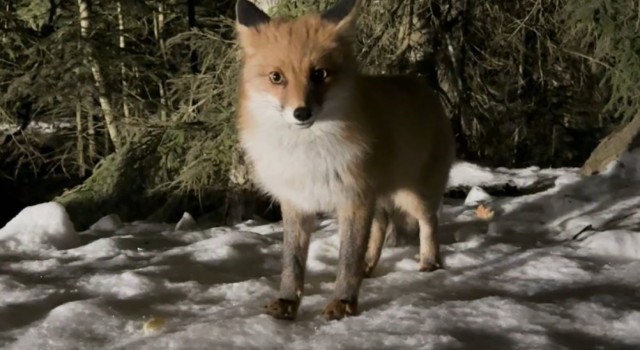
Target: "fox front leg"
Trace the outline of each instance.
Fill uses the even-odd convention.
[[[340,243],[338,267],[333,300],[324,308],[323,316],[328,320],[341,319],[346,316],[356,315],[358,311],[358,297],[360,286],[364,276],[365,256],[369,242],[371,226],[373,218],[373,206],[366,203],[357,203],[339,211],[338,215]]]
[[[281,207],[283,218],[283,243],[281,280],[278,298],[265,305],[265,312],[274,317],[280,319],[292,320],[296,317],[298,308],[300,304],[304,290],[304,280],[308,250],[311,232],[313,228],[315,216],[310,214],[302,213],[294,207],[286,203],[281,203]]]

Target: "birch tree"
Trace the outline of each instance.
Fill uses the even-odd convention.
[[[158,0],[158,7],[154,14],[154,35],[166,68],[168,61],[166,48],[166,44],[164,36],[165,16],[165,7],[164,0]],[[168,110],[167,102],[168,98],[167,97],[166,86],[164,78],[160,78],[158,82],[158,86],[160,97],[160,102],[161,106],[160,115],[161,120],[167,120],[167,108]]]
[[[122,100],[123,108],[123,115],[127,121],[130,117],[129,105],[127,96],[128,92],[128,85],[127,80],[125,63],[121,62],[120,66],[121,66],[122,91],[123,101]],[[124,17],[122,11],[122,4],[119,0],[116,5],[117,7],[118,28],[119,34],[119,48],[124,51],[126,43],[125,44],[124,27]]]
[[[118,128],[116,122],[111,103],[108,96],[104,78],[97,60],[96,61],[95,52],[89,40],[90,28],[91,0],[78,0],[78,5],[80,20],[81,36],[85,41],[86,48],[85,53],[87,62],[94,78],[94,83],[98,94],[98,98],[102,112],[107,131],[111,141],[115,146],[117,150],[120,145],[120,137]]]

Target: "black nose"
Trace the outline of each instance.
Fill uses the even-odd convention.
[[[312,112],[310,108],[306,107],[299,107],[294,110],[293,114],[295,119],[302,122],[309,120],[312,116]]]

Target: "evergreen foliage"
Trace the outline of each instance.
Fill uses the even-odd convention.
[[[11,178],[36,177],[58,174],[82,180],[94,173],[94,178],[72,192],[74,196],[117,178],[126,178],[133,188],[127,195],[142,198],[165,198],[139,212],[146,215],[174,202],[168,198],[195,198],[220,204],[220,194],[246,187],[246,181],[233,174],[243,173],[232,121],[235,110],[238,64],[234,35],[234,1],[116,0],[0,0],[0,124],[12,126],[0,135],[0,175]],[[457,134],[460,158],[501,166],[579,166],[604,135],[639,112],[640,50],[640,2],[607,0],[515,0],[509,1],[433,0],[364,0],[357,49],[364,72],[416,74],[441,92]],[[334,1],[280,0],[270,13],[295,16],[328,7]],[[98,206],[104,212],[106,203],[116,207],[121,189],[108,186]],[[32,125],[37,122],[54,123],[65,126],[53,134],[36,133]],[[108,128],[104,101],[110,106],[121,143],[115,143]],[[133,154],[146,154],[137,165],[123,158]],[[88,20],[88,33],[81,35],[82,19]],[[97,83],[94,68],[99,68],[103,81]],[[83,3],[89,16],[81,15]]]

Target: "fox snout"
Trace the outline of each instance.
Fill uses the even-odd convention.
[[[298,107],[293,111],[293,115],[295,119],[301,122],[305,122],[309,121],[312,117],[313,113],[311,109],[307,107]]]
[[[305,128],[311,126],[317,119],[322,104],[322,100],[318,90],[304,75],[291,73],[290,72],[287,84],[281,87],[281,99],[285,107],[284,111],[286,120],[295,125]]]
[[[293,110],[293,117],[299,122],[303,124],[307,124],[311,122],[312,122],[313,115],[313,111],[308,107],[299,107]]]
[[[283,116],[285,120],[289,123],[301,128],[307,128],[311,127],[314,123],[316,119],[316,112],[314,112],[314,109],[308,106],[301,106],[293,108],[285,108],[283,111],[284,115]]]

